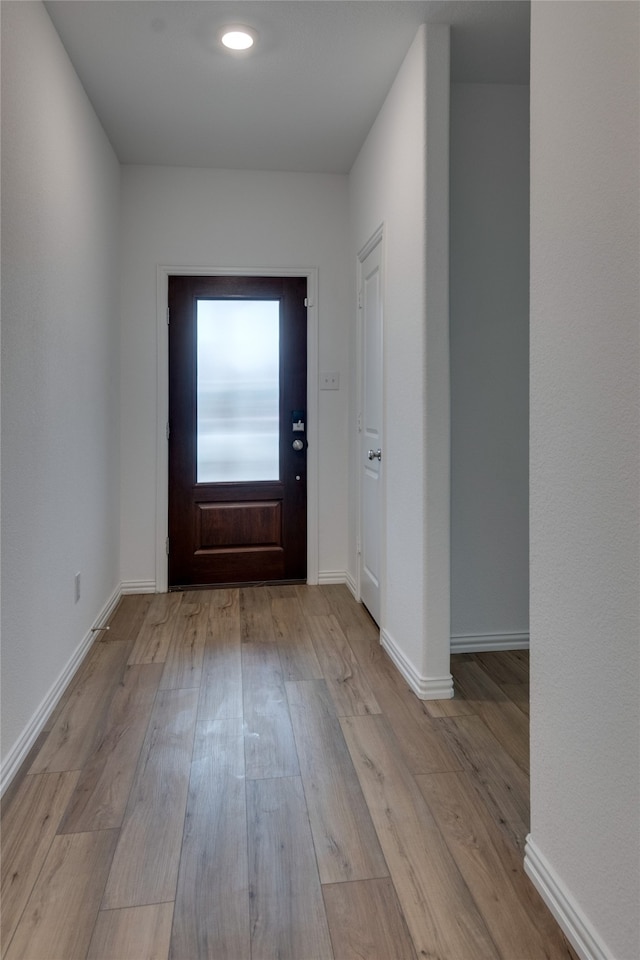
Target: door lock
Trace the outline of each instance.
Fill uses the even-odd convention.
[[[295,439],[292,443],[292,448],[296,451],[301,451],[304,447],[304,443],[303,441],[299,439]]]
[[[375,459],[381,461],[381,449],[375,450],[369,449],[367,454],[369,462]]]

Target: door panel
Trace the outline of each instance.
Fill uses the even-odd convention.
[[[186,277],[169,277],[169,587],[306,579],[306,278]]]
[[[381,542],[382,504],[381,488],[382,428],[383,411],[382,398],[382,277],[381,242],[378,242],[361,263],[362,328],[362,378],[363,400],[360,463],[361,535],[360,591],[362,600],[376,622],[380,622]]]

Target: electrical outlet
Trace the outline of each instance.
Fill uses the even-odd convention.
[[[320,390],[339,390],[339,375],[338,371],[333,373],[322,373],[320,377]]]
[[[80,572],[76,572],[74,580],[74,585],[75,603],[79,602],[81,594],[81,576]]]

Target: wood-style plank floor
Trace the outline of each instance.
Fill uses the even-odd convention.
[[[521,652],[453,656],[456,697],[451,701],[419,702],[379,646],[377,627],[344,586],[267,586],[122,598],[108,631],[93,646],[2,802],[1,947],[5,960],[505,960],[575,960],[574,953],[524,873],[521,862],[528,825],[528,656]]]

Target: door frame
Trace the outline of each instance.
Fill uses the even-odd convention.
[[[156,528],[155,547],[156,593],[168,592],[168,563],[166,546],[168,535],[168,441],[167,434],[169,395],[168,384],[168,279],[170,275],[207,276],[307,277],[307,443],[307,584],[318,584],[319,569],[318,401],[318,268],[215,267],[198,265],[182,266],[161,265],[157,266],[156,297],[157,310],[156,331],[157,374],[156,381],[157,396],[156,449]]]
[[[380,291],[382,315],[381,320],[381,374],[382,416],[381,433],[383,444],[386,436],[385,367],[384,333],[385,329],[384,304],[386,265],[385,225],[383,221],[357,254],[357,287],[358,299],[357,322],[357,360],[356,369],[358,408],[355,427],[357,440],[356,445],[355,483],[356,509],[356,600],[362,601],[361,587],[362,573],[362,501],[361,480],[362,458],[362,421],[364,405],[364,383],[363,362],[364,340],[362,299],[363,282],[362,284],[363,263],[376,246],[380,245],[381,253],[381,284]],[[380,466],[380,576],[380,620],[379,627],[381,635],[386,616],[386,481],[385,458],[384,453]]]

